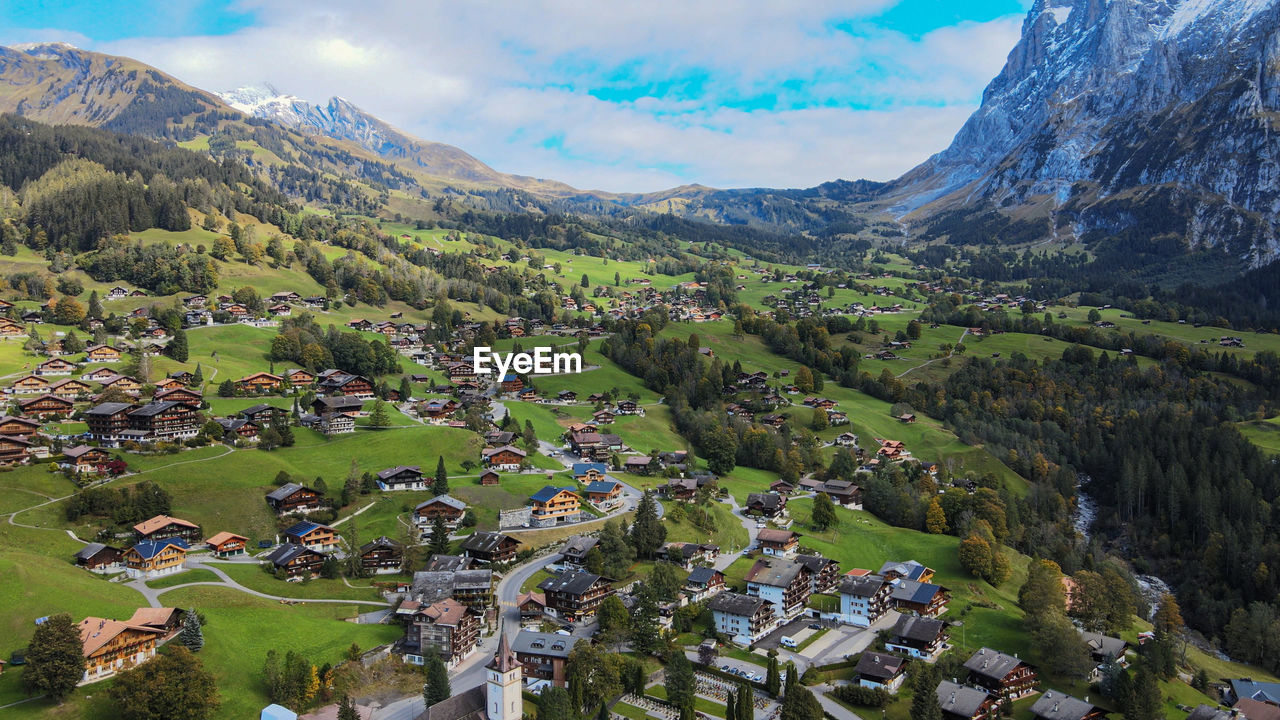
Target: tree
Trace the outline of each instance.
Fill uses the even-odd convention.
[[[225,380],[219,385],[217,393],[219,397],[234,397],[236,392],[234,384],[230,379]]]
[[[824,716],[823,708],[817,699],[809,689],[797,684],[794,688],[788,691],[782,703],[780,714],[780,720],[823,720]],[[913,715],[914,720],[919,719]],[[929,695],[933,695],[932,690]]]
[[[946,515],[937,497],[936,496],[931,498],[926,510],[925,526],[927,531],[932,534],[942,534],[946,532],[948,528]]]
[[[581,277],[580,283],[581,287],[586,288],[590,288],[590,281],[587,274],[583,273]]]
[[[439,654],[432,648],[428,648],[425,671],[427,677],[423,693],[427,708],[452,696],[447,668]]]
[[[444,555],[448,554],[450,549],[450,542],[448,536],[448,529],[443,514],[437,514],[432,522],[431,535],[428,548],[428,552],[433,555],[437,554]]]
[[[187,610],[183,618],[183,626],[179,638],[181,642],[186,648],[192,652],[198,652],[204,647],[204,639],[200,619],[193,608]]]
[[[337,720],[360,720],[359,714],[351,697],[344,694],[341,698],[338,707]]]
[[[1066,606],[1062,572],[1058,564],[1048,560],[1037,560],[1030,564],[1027,579],[1019,590],[1018,601],[1029,619],[1036,615],[1051,612],[1065,615],[1067,610]]]
[[[204,379],[201,363],[198,363],[193,374],[193,385],[197,387],[202,386]]]
[[[820,530],[825,530],[837,524],[838,520],[834,504],[829,495],[822,492],[818,492],[814,500],[811,515],[811,521],[814,527]]]
[[[201,720],[208,717],[220,705],[215,677],[203,667],[200,660],[185,648],[177,647],[129,670],[119,673],[107,692],[116,707],[116,716],[125,720],[168,720],[174,718]]]
[[[94,319],[101,319],[103,316],[103,310],[97,290],[92,290],[90,296],[88,303],[87,317]]]
[[[37,626],[26,655],[27,663],[23,669],[22,682],[27,693],[33,695],[45,695],[59,702],[75,688],[83,676],[85,663],[79,629],[68,613],[50,616],[45,622]]]
[[[827,429],[829,424],[827,412],[824,408],[815,407],[811,415],[810,428],[817,433]]]
[[[387,428],[390,424],[390,418],[385,401],[379,398],[374,403],[370,416],[370,426],[376,428]]]
[[[539,447],[539,443],[536,431],[530,420],[526,419],[521,437],[523,442],[528,450],[533,451]]]
[[[736,720],[736,712],[738,705],[738,703],[735,690],[728,691],[725,703],[726,712],[725,716],[725,720]]]
[[[412,385],[409,377],[406,375],[401,377],[398,390],[398,394],[401,402],[407,402],[411,399],[412,393]]]
[[[794,383],[799,390],[806,392],[814,392],[814,376],[811,370],[806,366],[801,366],[795,375]]]
[[[56,323],[60,325],[77,325],[84,319],[86,314],[84,308],[75,298],[68,296],[63,296],[57,303],[54,309],[54,318]]]
[[[574,720],[578,717],[578,713],[574,711],[569,693],[564,687],[549,687],[544,689],[538,697],[537,704],[537,716],[539,720]]]
[[[622,578],[626,576],[635,558],[636,552],[617,520],[608,520],[601,531],[596,548],[600,551],[602,563],[602,574],[611,578]]]
[[[1066,616],[1058,612],[1047,612],[1033,616],[1028,629],[1032,648],[1032,653],[1038,660],[1037,665],[1053,675],[1075,678],[1083,677],[1092,665],[1091,655],[1088,647],[1077,630]]]
[[[593,711],[597,704],[623,692],[623,679],[627,666],[627,659],[618,653],[606,652],[601,646],[588,643],[577,643],[566,658],[565,675],[572,707],[576,713]]]
[[[616,595],[610,595],[602,601],[597,614],[600,635],[605,642],[610,643],[617,642],[626,636],[630,628],[630,616],[622,602]]]
[[[913,663],[914,676],[912,683],[913,693],[910,716],[914,720],[941,720],[942,716],[941,708],[938,702],[936,688],[938,684],[937,670],[935,666],[927,663]]]
[[[677,596],[684,582],[673,563],[659,562],[653,568],[647,580],[647,584],[652,588],[656,596],[660,598],[673,598]]]
[[[662,640],[660,627],[658,623],[659,609],[655,595],[647,585],[642,585],[637,597],[637,601],[631,615],[631,640],[633,648],[638,652],[645,654],[653,654],[660,648]]]
[[[188,340],[185,330],[179,329],[173,332],[173,336],[170,342],[166,347],[166,354],[178,362],[185,363],[189,358]]]
[[[665,681],[664,685],[667,693],[667,700],[684,715],[687,709],[690,713],[694,706],[696,691],[696,680],[692,664],[682,650],[676,650],[668,661],[665,670]]]
[[[437,495],[443,495],[449,492],[448,476],[443,456],[438,456],[438,461],[431,490]]]
[[[1155,631],[1173,634],[1180,632],[1184,624],[1176,598],[1168,592],[1161,596],[1158,608],[1152,620]]]
[[[768,693],[776,698],[781,692],[781,683],[779,670],[776,656],[770,656],[767,665],[765,686]]]
[[[631,542],[635,549],[638,556],[645,559],[652,558],[665,541],[666,535],[666,529],[657,514],[657,503],[653,496],[651,491],[646,489],[638,505],[634,521],[631,530]]]
[[[1146,663],[1141,663],[1134,676],[1132,686],[1132,692],[1124,712],[1124,720],[1158,720],[1164,717],[1163,706],[1163,699],[1155,674]]]

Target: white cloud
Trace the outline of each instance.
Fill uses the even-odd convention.
[[[623,191],[653,190],[690,181],[719,186],[807,186],[839,177],[890,179],[945,146],[975,105],[982,87],[999,69],[1018,34],[1017,17],[939,29],[916,40],[889,31],[856,35],[832,29],[835,22],[873,15],[895,0],[813,0],[799,12],[792,4],[729,0],[718,2],[585,3],[568,0],[456,3],[374,0],[357,4],[336,0],[244,0],[260,19],[254,27],[219,37],[129,39],[94,48],[137,57],[201,88],[221,90],[265,81],[315,103],[340,94],[373,114],[426,139],[455,144],[502,171],[553,178],[581,187]],[[688,81],[688,91],[612,103],[592,96],[589,89],[674,80]],[[742,102],[765,93],[777,95],[777,104]]]

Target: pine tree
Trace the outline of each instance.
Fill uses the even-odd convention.
[[[736,720],[736,710],[738,705],[735,692],[731,690],[727,694],[725,705],[726,714],[725,715],[725,720]]]
[[[776,656],[771,656],[768,661],[765,684],[767,692],[776,698],[781,692],[781,682],[777,660]]]
[[[424,698],[427,708],[452,696],[447,668],[438,653],[433,648],[429,648],[426,664],[427,681],[424,687]]]
[[[438,456],[438,461],[432,486],[432,491],[437,495],[443,495],[449,493],[449,487],[447,470],[442,456]]]
[[[184,363],[188,360],[189,353],[187,336],[185,330],[179,329],[174,332],[173,337],[166,348],[167,354],[176,361]]]
[[[103,310],[97,290],[92,290],[88,303],[87,317],[94,319],[102,319],[103,315]]]
[[[754,691],[744,683],[740,683],[737,698],[739,704],[736,713],[736,720],[755,720]]]
[[[692,710],[696,695],[696,681],[693,667],[683,651],[678,650],[671,655],[666,665],[665,672],[665,687],[667,695],[667,700],[684,714],[686,708]]]
[[[198,652],[204,647],[204,637],[200,620],[193,607],[185,612],[183,620],[183,626],[179,638],[183,645],[192,652]]]
[[[407,375],[401,378],[399,385],[398,392],[401,402],[408,402],[412,395],[412,385]]]
[[[235,387],[233,382],[229,379],[224,381],[219,385],[217,393],[219,397],[235,397]]]
[[[390,418],[385,401],[379,398],[374,403],[370,416],[370,426],[376,428],[387,428],[390,424]]]
[[[778,720],[820,720],[824,717],[823,708],[817,699],[809,689],[797,685],[794,689],[787,692],[782,704]],[[912,714],[913,720],[921,720],[916,716]],[[929,695],[933,695],[931,690]]]
[[[786,675],[784,693],[790,695],[799,685],[799,675],[793,662],[788,661],[786,668]]]
[[[360,720],[359,715],[357,711],[353,699],[346,695],[343,695],[339,703],[337,716],[337,720]]]
[[[639,503],[631,530],[631,543],[635,547],[637,555],[642,558],[648,559],[652,557],[665,541],[666,529],[657,513],[657,504],[650,490],[645,490]]]
[[[198,387],[202,385],[204,381],[204,378],[201,364],[198,362],[193,375],[193,385]]]
[[[942,534],[946,532],[948,526],[946,517],[937,497],[931,499],[926,511],[926,530],[932,534]]]
[[[59,614],[48,618],[36,628],[26,655],[27,664],[23,668],[22,683],[27,693],[33,695],[46,695],[56,701],[60,701],[73,691],[83,676],[85,662],[79,629],[69,614]]]
[[[432,523],[431,537],[429,543],[428,550],[430,554],[436,554],[445,555],[449,553],[450,545],[447,526],[443,515],[437,514]]]
[[[936,691],[937,683],[937,671],[935,666],[925,663],[916,663],[914,667],[916,671],[912,686],[913,694],[910,716],[913,720],[941,720],[942,714],[938,701]]]

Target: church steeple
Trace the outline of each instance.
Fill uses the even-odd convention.
[[[523,667],[509,645],[507,636],[504,632],[500,638],[499,646],[496,654],[486,666],[486,710],[487,720],[520,720],[523,715],[523,702],[522,689]]]

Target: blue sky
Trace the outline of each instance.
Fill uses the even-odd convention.
[[[808,186],[838,177],[890,179],[948,144],[1017,40],[1025,0],[810,0],[800,5],[741,0],[710,2],[584,3],[566,0],[448,3],[426,0],[218,0],[114,2],[114,0],[12,3],[0,12],[0,43],[63,40],[86,48],[136,57],[199,87],[216,91],[265,82],[314,103],[336,94],[422,138],[456,145],[501,170],[562,180],[580,187],[636,192],[693,182],[717,186]]]

